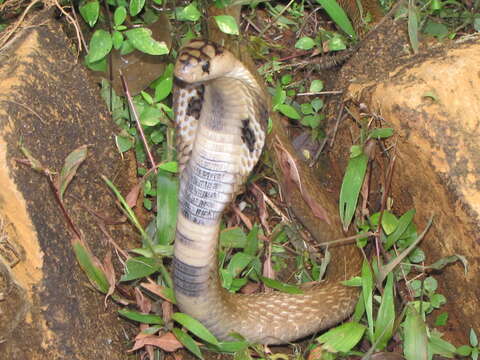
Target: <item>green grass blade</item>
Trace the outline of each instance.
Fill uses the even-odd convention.
[[[385,348],[392,335],[394,325],[395,315],[394,298],[393,289],[394,285],[393,278],[393,273],[388,273],[387,280],[379,310],[378,311],[377,319],[375,324],[375,328],[374,339],[377,344],[376,348],[380,350]]]
[[[79,261],[80,266],[87,276],[89,280],[96,289],[105,294],[109,291],[109,283],[107,277],[101,268],[95,265],[95,262],[92,258],[93,255],[86,249],[82,243],[76,241],[73,243],[73,247],[78,263]]]
[[[174,320],[183,326],[189,331],[201,339],[210,343],[217,346],[220,345],[218,341],[212,333],[202,324],[197,320],[193,318],[186,314],[177,312],[172,315],[172,319]]]
[[[316,0],[324,9],[333,21],[347,34],[351,37],[355,39],[357,37],[354,29],[348,17],[345,12],[339,4],[334,0]]]
[[[373,288],[373,274],[369,264],[366,260],[363,262],[361,274],[362,280],[362,291],[365,309],[367,316],[369,336],[373,343],[374,333],[373,308],[373,294],[372,296]]]
[[[404,354],[407,360],[428,360],[428,348],[427,331],[425,323],[422,318],[413,305],[409,304],[407,309],[405,322],[404,323]]]
[[[117,312],[122,316],[130,320],[131,320],[146,324],[154,324],[163,325],[163,320],[160,316],[151,314],[146,314],[131,310],[127,309],[122,309]]]
[[[331,352],[342,352],[344,353],[349,351],[360,341],[364,334],[366,327],[356,322],[349,322],[343,324],[328,331],[317,338],[317,341],[323,344],[323,348]]]
[[[157,177],[157,205],[158,209],[156,218],[157,234],[157,240],[159,244],[166,245],[170,244],[174,241],[175,234],[178,205],[177,192],[178,194],[178,181],[170,174],[163,171],[159,171]]]
[[[173,328],[172,331],[176,338],[190,351],[196,356],[201,359],[203,360],[203,357],[199,347],[198,346],[191,336],[181,330],[177,328]]]
[[[350,158],[347,167],[346,172],[344,176],[340,193],[339,206],[340,215],[344,230],[347,230],[353,218],[357,204],[360,192],[364,179],[368,162],[368,157],[362,153],[357,156]]]

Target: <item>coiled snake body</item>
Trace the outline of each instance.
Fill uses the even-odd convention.
[[[221,340],[229,339],[229,333],[239,333],[251,342],[269,344],[286,343],[333,325],[346,318],[351,312],[356,301],[355,292],[336,281],[324,282],[316,286],[305,288],[303,294],[293,295],[278,292],[252,295],[232,294],[221,287],[217,266],[217,241],[222,213],[226,206],[231,202],[259,158],[265,141],[265,129],[268,117],[267,98],[262,88],[247,68],[228,51],[215,43],[201,40],[194,40],[181,49],[175,68],[174,108],[177,128],[177,146],[180,171],[179,207],[174,255],[174,288],[178,306],[184,312],[196,318]]]

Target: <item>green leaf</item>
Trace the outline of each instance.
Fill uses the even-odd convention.
[[[238,26],[235,20],[232,16],[228,15],[219,15],[214,17],[217,25],[221,31],[227,34],[238,35],[239,35],[239,31]]]
[[[178,162],[174,161],[169,161],[171,162],[166,162],[162,164],[158,165],[158,169],[166,171],[172,173],[178,173]]]
[[[158,271],[159,267],[155,258],[137,257],[132,258],[128,259],[125,265],[125,274],[119,280],[123,282],[126,281],[130,281],[148,276]]]
[[[407,307],[406,317],[404,323],[404,354],[407,360],[428,360],[428,348],[427,331],[426,326],[421,316],[412,304],[408,304]]]
[[[234,254],[229,263],[227,267],[227,271],[234,277],[238,276],[251,262],[254,258],[254,256],[247,254],[243,252],[239,252],[235,254]]]
[[[454,255],[440,259],[433,264],[427,267],[437,270],[441,270],[442,269],[449,264],[453,263],[460,260],[464,266],[465,270],[465,275],[467,274],[468,264],[468,262],[466,258],[462,256],[458,255]]]
[[[244,248],[248,239],[242,229],[238,227],[233,227],[235,228],[226,229],[220,232],[220,242],[221,246],[228,248]]]
[[[159,244],[166,245],[170,244],[174,241],[176,229],[176,224],[178,208],[178,179],[164,171],[159,171],[157,175],[157,211],[156,222],[157,232],[156,236]]]
[[[176,9],[176,18],[181,21],[191,21],[193,22],[199,20],[201,15],[200,11],[196,7],[195,3],[191,3],[191,4],[185,7]]]
[[[316,98],[311,101],[311,102],[313,109],[317,112],[324,106],[324,102],[323,100],[319,98]],[[313,86],[313,81],[312,84]]]
[[[368,137],[371,138],[380,139],[387,138],[393,135],[393,128],[376,128],[369,132],[369,133]]]
[[[259,243],[258,238],[259,228],[258,224],[255,223],[254,225],[247,236],[246,245],[243,253],[253,256],[255,256],[258,250]]]
[[[100,6],[98,1],[94,0],[95,1],[90,1],[85,3],[79,7],[79,11],[85,21],[90,27],[94,27],[98,19],[99,14]]]
[[[302,118],[301,123],[302,125],[311,127],[313,129],[318,128],[320,124],[323,117],[319,115],[307,115]]]
[[[335,0],[317,0],[318,3],[321,4],[324,9],[327,13],[338,26],[346,33],[351,37],[355,39],[356,38],[356,34],[351,23],[348,18],[345,12]]]
[[[409,0],[408,5],[408,31],[410,43],[412,47],[413,53],[417,53],[419,48],[418,31],[418,27],[419,21],[418,23],[417,9],[413,0]]]
[[[290,74],[284,74],[286,75],[282,75],[281,80],[281,84],[284,85],[288,85],[293,80],[293,76]]]
[[[68,186],[77,172],[78,168],[83,162],[87,156],[87,145],[82,145],[76,149],[71,152],[66,158],[59,177],[59,196],[61,200],[63,200],[63,196]]]
[[[155,324],[162,325],[164,324],[163,320],[160,316],[151,314],[146,314],[131,310],[127,309],[122,309],[117,312],[122,316],[128,319],[142,323],[147,324]]]
[[[122,33],[118,31],[113,31],[112,36],[112,41],[113,47],[117,50],[119,50],[121,47],[124,39]]]
[[[146,28],[136,28],[125,31],[126,36],[131,43],[136,49],[148,54],[153,55],[161,55],[168,54],[169,50],[164,41],[160,42],[153,39],[151,30]]]
[[[320,92],[323,90],[324,86],[324,84],[322,80],[321,80],[315,79],[317,80],[313,80],[310,85],[309,92],[314,92],[312,93]],[[320,100],[321,102],[321,99],[314,99],[316,100]],[[316,111],[318,111],[317,109]],[[313,104],[313,101],[312,102]]]
[[[145,4],[145,0],[130,0],[130,2],[129,11],[131,16],[135,16],[139,14],[143,8]]]
[[[203,357],[201,353],[200,349],[196,343],[191,336],[190,336],[184,332],[177,328],[173,328],[172,331],[176,338],[190,351],[196,356],[201,359],[203,360]]]
[[[314,114],[313,106],[309,103],[303,103],[305,104],[301,104],[300,106],[302,113],[306,115],[313,114]]]
[[[80,266],[87,276],[92,285],[98,290],[103,293],[107,294],[109,287],[109,283],[107,278],[102,268],[96,265],[93,255],[90,252],[82,243],[77,240],[75,240],[73,244],[73,248],[78,262]]]
[[[478,339],[476,334],[473,328],[471,328],[470,331],[469,337],[470,343],[473,347],[477,347],[478,345]]]
[[[367,168],[368,161],[368,157],[363,153],[355,157],[350,158],[347,167],[343,180],[340,194],[339,205],[340,215],[344,230],[347,230],[353,218],[357,204],[361,188],[363,183]]]
[[[105,57],[98,61],[91,63],[87,62],[87,57],[85,57],[85,65],[91,70],[95,71],[106,72],[107,68],[107,58]]]
[[[122,136],[116,135],[115,138],[116,143],[117,147],[121,153],[123,153],[129,150],[133,147],[134,141],[129,137]]]
[[[334,37],[330,39],[327,41],[328,49],[331,51],[337,51],[344,50],[346,49],[346,45],[343,39],[339,36],[334,36]]]
[[[272,279],[261,276],[260,275],[260,280],[268,287],[287,293],[292,294],[303,294],[302,290],[296,286],[284,283],[277,280]]]
[[[424,251],[419,248],[414,248],[408,257],[409,261],[416,264],[420,263],[424,261],[426,257]]]
[[[172,315],[172,319],[179,323],[189,331],[203,340],[209,343],[215,345],[220,344],[213,334],[202,324],[197,320],[193,318],[186,314],[177,312]]]
[[[444,295],[435,293],[437,294],[433,294],[430,299],[431,304],[433,307],[438,309],[439,308],[447,302],[447,301]]]
[[[155,130],[150,134],[150,138],[153,143],[155,144],[159,144],[165,140],[164,132],[160,130]]]
[[[424,281],[424,289],[428,292],[434,292],[438,288],[438,284],[437,280],[433,277],[429,276],[431,277],[427,277]]]
[[[349,322],[343,324],[328,331],[316,339],[320,343],[324,344],[323,348],[330,352],[334,353],[339,352],[345,353],[350,351],[362,338],[365,331],[366,327],[356,322]]]
[[[99,29],[95,31],[90,41],[89,46],[89,52],[85,58],[88,63],[93,63],[98,61],[105,57],[111,50],[113,45],[111,36],[107,31]]]
[[[310,50],[315,46],[315,42],[312,38],[308,37],[302,37],[296,42],[295,47],[296,48],[303,50]]]
[[[380,350],[384,349],[387,346],[388,342],[392,336],[394,326],[395,316],[394,296],[393,292],[394,288],[394,284],[393,281],[394,277],[393,273],[388,273],[387,280],[381,302],[376,321],[375,326],[374,338],[376,343],[376,348]]]
[[[300,118],[300,116],[297,111],[293,106],[285,104],[280,104],[276,106],[276,110],[277,110],[282,114],[290,118],[295,120],[299,120]]]
[[[140,121],[142,125],[147,126],[154,126],[159,124],[162,123],[162,119],[164,115],[161,110],[153,106],[145,106],[143,110],[140,115]]]
[[[127,16],[127,12],[125,7],[123,6],[119,6],[115,9],[114,16],[114,25],[117,26],[123,24]]]
[[[462,356],[470,356],[471,352],[472,352],[472,348],[470,346],[466,345],[462,345],[456,349],[456,353]]]
[[[436,37],[438,40],[442,40],[444,38],[448,36],[449,32],[448,28],[445,24],[436,22],[429,20],[428,20],[423,30],[424,33],[428,35]]]
[[[387,242],[386,240],[385,248],[386,250],[390,249],[393,244],[399,239],[401,238],[401,237],[412,221],[415,214],[415,209],[411,209],[401,216],[397,224],[397,226],[394,232],[387,237]]]
[[[243,351],[248,348],[250,344],[246,341],[233,341],[229,342],[221,342],[214,348],[221,352],[228,353],[234,353]]]
[[[159,102],[160,101],[164,100],[171,92],[173,87],[173,76],[169,76],[164,78],[155,86],[155,101]]]
[[[448,318],[448,313],[446,312],[442,312],[444,313],[439,314],[435,320],[434,326],[443,326],[447,324]]]
[[[363,262],[361,274],[362,280],[362,291],[365,309],[367,316],[368,325],[369,331],[369,335],[370,339],[374,340],[374,333],[373,310],[373,294],[372,296],[373,288],[373,275],[369,264],[366,260]]]
[[[277,109],[275,108],[281,104],[283,104],[286,98],[286,94],[285,90],[282,89],[280,85],[279,85],[275,88],[275,92],[272,99],[272,106],[275,111]]]
[[[454,358],[455,356],[456,348],[452,344],[445,340],[441,339],[441,333],[435,330],[430,332],[428,345],[430,356],[434,355],[438,355],[449,358]]]

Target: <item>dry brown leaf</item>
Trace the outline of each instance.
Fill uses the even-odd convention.
[[[167,301],[163,301],[161,305],[162,307],[162,311],[163,319],[165,323],[169,323],[171,320],[171,319],[173,312],[173,304]]]
[[[165,288],[155,283],[151,280],[149,278],[149,282],[147,283],[141,283],[140,285],[147,290],[158,296],[167,301],[171,301],[170,300],[166,294],[165,296]]]
[[[135,343],[132,349],[128,350],[128,352],[132,352],[140,349],[144,347],[149,345],[154,346],[160,348],[165,351],[169,352],[173,352],[183,347],[183,346],[170,331],[164,335],[158,336],[153,335],[143,336],[135,340]]]
[[[141,187],[141,183],[138,183],[132,188],[125,198],[125,200],[130,207],[133,208],[136,206],[138,198],[140,193]]]
[[[152,305],[151,306],[151,301],[147,298],[146,298],[139,288],[135,288],[135,296],[137,305],[141,312],[148,314],[150,313]]]
[[[313,349],[312,349],[308,355],[307,360],[321,360],[322,358],[322,347],[320,346],[318,346]]]
[[[270,235],[271,231],[268,222],[268,212],[266,208],[266,204],[265,199],[266,196],[256,184],[255,183],[251,189],[251,190],[255,197],[256,197],[259,211],[259,215],[260,221],[266,233],[266,234]]]
[[[257,282],[248,282],[247,284],[243,286],[240,290],[241,293],[244,294],[248,295],[257,292],[260,288],[261,284]]]
[[[112,254],[110,250],[109,249],[104,259],[102,268],[106,276],[109,283],[109,288],[107,294],[105,295],[104,302],[106,308],[107,306],[107,300],[113,293],[114,292],[116,283],[115,272],[112,261]]]
[[[289,152],[281,145],[280,141],[277,136],[277,142],[275,148],[279,161],[279,163],[286,180],[286,187],[289,188],[291,182],[297,185],[302,197],[312,211],[313,215],[329,224],[331,223],[326,211],[322,206],[315,201],[307,190],[302,187],[301,179],[299,170],[296,164],[295,160]]]
[[[232,207],[235,213],[242,221],[248,229],[249,230],[251,230],[253,226],[252,223],[248,217],[244,214],[241,211],[236,205],[232,205]]]

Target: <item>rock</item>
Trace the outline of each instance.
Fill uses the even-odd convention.
[[[120,157],[115,147],[114,134],[117,130],[96,88],[89,83],[86,71],[70,50],[68,41],[61,28],[48,10],[34,16],[30,24],[19,32],[1,51],[0,84],[0,213],[2,241],[0,247],[0,311],[0,351],[2,359],[126,359],[128,325],[119,321],[112,303],[105,309],[102,295],[93,291],[75,258],[67,225],[45,177],[15,160],[24,157],[20,150],[20,142],[45,166],[56,171],[60,170],[66,156],[81,145],[89,144],[89,156],[68,189],[65,202],[67,210],[78,225],[91,249],[102,260],[107,248],[96,221],[81,205],[86,205],[101,213],[118,214],[112,196],[99,176],[104,175],[126,187],[131,185],[115,176],[133,171]],[[123,239],[134,238],[131,233],[123,231]]]

